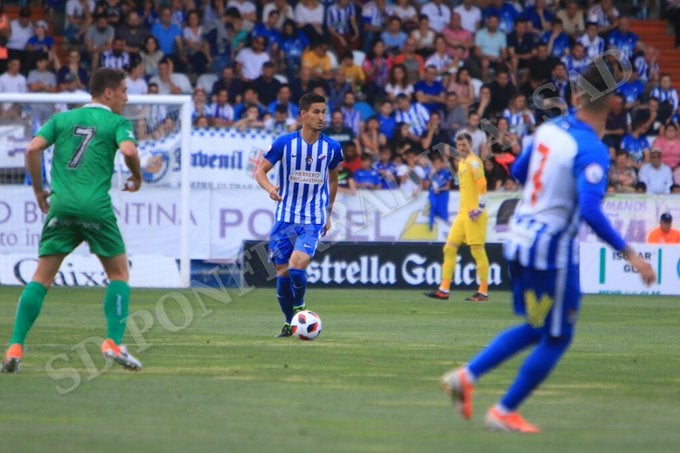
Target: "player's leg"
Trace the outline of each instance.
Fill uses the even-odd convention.
[[[122,343],[126,326],[130,296],[128,259],[125,250],[125,246],[113,212],[108,215],[97,219],[90,219],[81,226],[84,239],[89,245],[91,252],[97,256],[103,267],[109,281],[105,294],[103,306],[106,323],[106,337],[101,346],[101,352],[105,357],[110,358],[123,367],[130,370],[140,370],[142,366],[141,362],[130,354]]]
[[[567,269],[560,269],[554,272],[554,286],[541,295],[532,294],[528,292],[525,296],[525,310],[527,318],[535,330],[540,332],[540,341],[535,349],[526,359],[521,367],[515,380],[499,403],[491,409],[487,415],[486,423],[489,428],[507,431],[517,431],[529,433],[538,432],[539,428],[527,422],[517,413],[517,409],[526,399],[549,375],[571,344],[574,326],[580,303],[580,294],[577,266],[572,266]]]
[[[30,283],[26,286],[19,300],[12,338],[3,363],[2,372],[14,372],[18,371],[19,362],[23,356],[23,344],[28,333],[40,313],[45,296],[64,258],[80,244],[83,239],[78,228],[73,227],[72,218],[57,216],[50,212],[46,217],[43,227],[40,240],[38,265]]]
[[[485,348],[474,357],[466,366],[449,371],[441,379],[440,385],[444,391],[448,393],[464,418],[470,419],[472,415],[472,395],[474,387],[478,379],[495,368],[508,359],[529,346],[537,343],[541,338],[541,331],[524,323],[518,326],[507,329],[501,333]],[[534,276],[533,271],[522,267],[516,263],[510,263],[512,281],[513,301],[516,313],[522,315],[526,312],[524,296],[525,289]]]
[[[484,212],[474,223],[471,219],[466,219],[465,224],[465,229],[467,241],[470,247],[471,254],[476,264],[477,270],[477,276],[480,282],[478,291],[472,296],[466,299],[475,302],[482,302],[488,300],[488,288],[489,262],[485,247],[486,232],[488,217],[488,213]]]
[[[487,428],[505,431],[517,431],[531,433],[540,431],[538,427],[527,422],[517,413],[517,408],[549,375],[570,345],[572,337],[570,333],[556,338],[545,334],[535,349],[526,359],[521,367],[515,380],[499,403],[490,409],[486,418]]]
[[[442,378],[440,384],[443,390],[451,396],[454,404],[464,418],[470,419],[472,415],[472,394],[476,383],[479,378],[527,347],[537,342],[540,338],[540,333],[527,324],[523,324],[508,329],[497,336],[490,345],[481,351],[467,366],[449,371]]]
[[[285,323],[277,337],[282,338],[292,336],[290,325],[294,312],[293,307],[293,295],[291,281],[288,269],[289,267],[289,262],[297,236],[294,225],[281,222],[277,222],[273,227],[270,235],[269,246],[269,255],[271,260],[277,269],[277,299],[285,319]]]
[[[128,261],[126,253],[110,257],[98,256],[107,275],[109,281],[104,300],[104,312],[107,324],[106,339],[102,342],[101,351],[104,356],[112,359],[126,369],[134,371],[142,370],[142,363],[128,352],[122,341],[126,326],[130,296]]]
[[[66,254],[43,256],[38,259],[38,265],[30,283],[23,290],[18,303],[12,336],[2,364],[2,372],[10,373],[19,371],[19,364],[23,356],[23,347],[26,337],[40,313],[46,294]]]
[[[123,254],[111,257],[106,257],[98,256],[109,281],[104,299],[104,312],[107,324],[106,338],[113,340],[115,344],[121,344],[125,329],[130,297],[130,289],[128,283],[129,275],[127,255]]]
[[[457,252],[460,245],[465,239],[465,234],[462,222],[462,218],[460,215],[455,218],[448,235],[447,240],[443,248],[443,258],[441,280],[440,284],[437,290],[431,293],[426,293],[426,296],[441,299],[448,299],[452,280],[455,271],[457,256]]]
[[[309,265],[316,251],[323,229],[323,225],[304,225],[298,227],[300,232],[295,243],[294,249],[289,262],[289,272],[293,289],[294,301],[294,311],[299,311],[306,308],[304,297],[306,291],[307,279],[306,269]]]

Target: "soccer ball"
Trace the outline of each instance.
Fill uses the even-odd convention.
[[[292,335],[302,340],[314,340],[321,333],[322,327],[322,322],[319,316],[315,313],[308,310],[304,310],[295,314],[291,322]]]

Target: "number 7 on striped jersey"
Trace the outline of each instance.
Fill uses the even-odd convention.
[[[531,205],[533,206],[536,204],[538,196],[539,196],[543,188],[543,183],[542,178],[544,169],[550,149],[542,143],[540,143],[537,148],[538,151],[541,156],[541,158],[538,169],[534,174],[532,180],[534,187],[531,196]]]

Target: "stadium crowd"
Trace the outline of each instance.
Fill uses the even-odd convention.
[[[260,128],[279,134],[299,128],[297,102],[302,94],[312,90],[329,99],[327,134],[341,143],[345,157],[341,178],[343,188],[421,190],[431,171],[420,155],[453,141],[457,133],[465,131],[473,138],[473,151],[483,157],[489,190],[515,191],[517,186],[509,175],[510,167],[537,125],[564,113],[570,108],[571,81],[595,56],[616,48],[632,63],[631,77],[616,90],[603,139],[611,151],[610,192],[680,193],[680,150],[678,96],[670,76],[662,73],[657,62],[658,51],[630,31],[630,19],[621,14],[612,0],[453,0],[377,0],[365,1],[337,0],[228,0],[69,0],[65,2],[44,1],[53,21],[32,20],[31,9],[25,7],[13,21],[0,11],[0,92],[86,92],[90,73],[98,67],[125,69],[129,94],[192,94],[194,128]],[[177,118],[161,105],[138,113],[137,132],[140,137],[166,134]],[[4,103],[0,115],[5,120],[27,115],[26,106]],[[50,112],[37,105],[30,115],[49,116]],[[64,36],[56,44],[54,35]]]

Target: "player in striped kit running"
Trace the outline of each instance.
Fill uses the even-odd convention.
[[[257,181],[276,203],[275,222],[270,235],[269,246],[270,258],[277,268],[277,297],[286,321],[278,337],[291,337],[290,322],[295,312],[305,308],[304,296],[306,288],[306,269],[315,253],[319,240],[331,227],[331,212],[338,186],[338,166],[343,158],[340,144],[323,134],[326,106],[326,98],[314,93],[306,93],[298,102],[303,127],[298,131],[284,135],[275,140],[255,174]],[[266,174],[278,163],[278,185],[271,184]]]
[[[609,157],[607,148],[597,136],[604,127],[609,110],[609,89],[605,80],[611,80],[612,74],[601,74],[596,65],[591,64],[584,72],[580,86],[585,90],[573,99],[579,108],[576,113],[539,126],[532,143],[520,156],[513,167],[513,176],[524,185],[523,196],[512,221],[510,238],[505,247],[505,257],[509,261],[515,314],[524,318],[524,322],[503,332],[465,366],[446,373],[441,380],[441,388],[451,396],[464,418],[470,419],[472,415],[472,394],[476,382],[487,373],[522,350],[533,347],[520,369],[514,382],[499,402],[489,410],[486,416],[486,426],[494,430],[536,433],[541,429],[522,418],[516,409],[548,376],[570,345],[580,303],[577,230],[584,220],[604,241],[624,255],[648,285],[655,281],[655,274],[650,265],[636,254],[613,228],[603,213],[600,206],[606,191]]]

